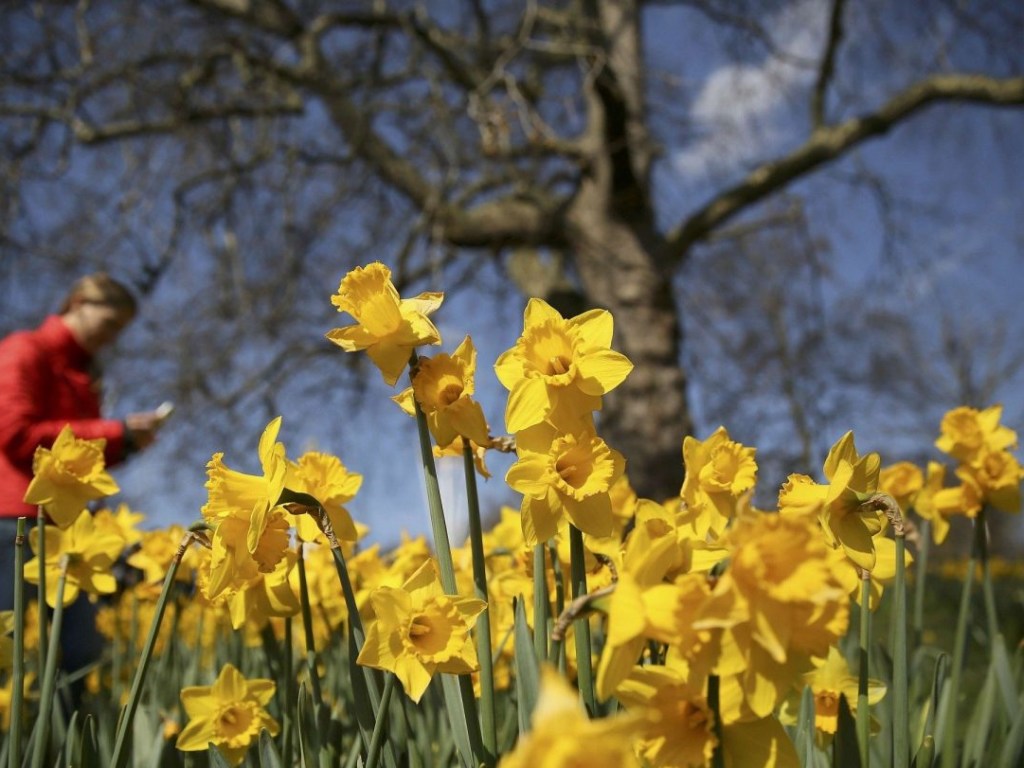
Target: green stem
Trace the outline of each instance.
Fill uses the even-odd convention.
[[[592,715],[597,712],[593,676],[589,619],[585,616],[575,622],[575,643],[577,655],[577,682],[584,704]],[[571,523],[569,527],[570,543],[570,573],[572,596],[574,600],[587,594],[587,588],[584,546],[582,532]]]
[[[319,708],[323,703],[322,691],[317,668],[316,654],[306,572],[305,568],[303,544],[300,540],[297,550],[298,555],[297,562],[299,573],[301,610],[306,646],[307,664],[315,706]]]
[[[547,660],[549,651],[547,639],[548,635],[547,629],[549,608],[547,589],[545,554],[545,547],[542,542],[534,546],[533,567],[533,580],[534,650],[539,664]]]
[[[16,522],[14,588],[13,594],[15,623],[14,628],[13,669],[9,754],[9,768],[20,768],[22,744],[22,707],[24,692],[24,572],[24,542],[26,523],[26,517],[19,517]]]
[[[953,660],[947,690],[947,699],[945,703],[945,716],[940,726],[942,731],[941,768],[954,768],[957,762],[956,745],[957,706],[960,690],[962,671],[966,649],[972,587],[974,574],[979,553],[979,540],[976,519],[975,531],[962,590],[955,635]]]
[[[41,504],[37,511],[37,540],[36,553],[39,565],[37,601],[38,615],[38,670],[44,669],[48,653],[48,638],[47,627],[48,619],[46,605],[46,582],[45,561],[46,557],[45,538],[45,510]]]
[[[913,641],[915,649],[920,647],[922,640],[924,617],[924,607],[929,554],[931,542],[931,522],[923,519],[919,531],[917,560],[915,564],[915,597],[913,617]]]
[[[193,534],[188,532],[183,539],[168,569],[146,640],[135,673],[127,702],[118,723],[114,749],[110,764],[112,768],[121,768],[128,760],[128,745],[134,717],[140,701],[152,653],[156,643],[170,593],[173,587],[176,573],[183,557],[193,539]]]
[[[497,755],[497,735],[495,717],[495,690],[491,655],[492,647],[488,607],[478,617],[476,626],[481,696],[480,702],[482,738],[485,750],[492,755]],[[463,437],[463,459],[466,482],[470,537],[475,595],[486,603],[489,599],[482,527],[473,453],[469,439]]]
[[[449,595],[458,595],[458,591],[450,545],[437,475],[426,418],[418,401],[413,397],[425,484],[435,552],[439,568],[442,588]],[[490,764],[492,760],[484,749],[471,678],[461,674],[457,679],[462,708],[464,712],[469,739],[474,755],[483,762]],[[414,350],[410,359],[410,382],[414,378],[418,359]]]
[[[716,740],[712,758],[712,768],[724,768],[725,762],[723,743],[723,732],[720,711],[720,680],[718,675],[709,675],[707,682],[707,704],[713,716],[713,730]]]
[[[870,762],[869,748],[870,716],[868,700],[869,656],[871,622],[870,599],[870,573],[862,568],[861,575],[859,645],[859,672],[856,720],[858,742],[863,768],[869,768]]]
[[[57,670],[58,642],[50,642],[47,654],[40,697],[39,721],[34,746],[32,764],[33,768],[41,768],[46,762],[48,747]],[[63,618],[63,602],[67,576],[68,560],[67,555],[62,555],[57,585],[56,598],[52,621],[53,637],[59,637]],[[45,614],[45,606],[41,606],[40,610]]]
[[[282,710],[282,740],[283,762],[286,766],[292,765],[292,754],[294,730],[294,719],[293,710],[296,700],[296,695],[294,687],[293,637],[292,618],[289,616],[284,619],[284,641],[282,666],[284,671],[284,694]]]
[[[396,678],[394,674],[387,674],[380,704],[377,710],[377,714],[365,764],[366,768],[376,768],[380,758],[382,741],[386,723],[388,719],[388,709]]]
[[[975,534],[982,573],[982,584],[990,646],[996,644],[1000,635],[998,616],[991,577],[988,553],[988,531],[986,517],[986,508],[982,508],[974,522]]]
[[[905,537],[901,524],[895,535],[895,545],[896,567],[892,616],[893,624],[893,706],[892,715],[893,753],[894,757],[893,768],[909,768],[910,762],[909,720],[909,688],[906,601]]]

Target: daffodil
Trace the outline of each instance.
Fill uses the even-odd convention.
[[[250,745],[257,741],[261,731],[265,729],[273,736],[279,732],[278,723],[266,712],[265,707],[272,697],[275,689],[274,681],[267,679],[246,679],[232,664],[225,664],[213,686],[194,686],[181,689],[180,699],[190,720],[177,737],[176,747],[183,751],[206,751],[211,743],[215,745],[230,764],[236,766],[241,764]]]
[[[1017,436],[1013,430],[999,423],[1002,415],[1002,406],[996,405],[982,410],[964,406],[953,409],[945,414],[941,422],[940,429],[941,433],[935,444],[942,451],[964,463],[971,463],[982,450],[999,451],[1016,446]]]
[[[839,700],[841,696],[845,697],[852,712],[856,714],[859,688],[858,677],[852,673],[848,664],[837,648],[831,646],[825,659],[815,661],[815,668],[803,676],[804,684],[810,687],[814,697],[815,715],[815,727],[822,734],[830,736],[836,733],[838,726]],[[886,686],[880,680],[868,679],[868,705],[875,705],[885,696]],[[791,715],[795,707],[792,702],[788,702],[783,711],[786,723],[795,724],[796,718]]]
[[[814,518],[758,513],[740,516],[724,537],[729,549],[729,563],[692,626],[696,628],[719,628],[723,630],[716,671],[722,675],[738,675],[743,693],[742,708],[757,717],[769,716],[798,675],[810,669],[812,657],[823,657],[848,628],[849,600],[836,571],[843,565],[843,556],[820,538]]]
[[[529,547],[555,536],[564,513],[581,532],[599,537],[608,536],[616,526],[609,490],[624,472],[625,462],[621,454],[611,448],[594,432],[592,427],[581,421],[581,426],[568,433],[561,432],[548,423],[538,424],[517,434],[518,461],[507,472],[506,481],[514,490],[524,495],[521,509],[524,538]]]
[[[360,664],[394,673],[411,699],[418,703],[435,673],[467,674],[477,670],[476,648],[470,634],[476,618],[487,605],[479,599],[446,595],[441,587],[433,560],[428,560],[400,588],[382,587],[373,591],[370,596],[376,618],[368,627],[364,646],[357,659]]]
[[[632,364],[624,355],[610,349],[613,331],[613,318],[606,310],[592,310],[567,320],[556,310],[541,299],[532,298],[524,312],[524,331],[514,346],[499,357],[495,364],[495,371],[502,384],[510,391],[505,415],[507,431],[516,433],[551,418],[555,411],[575,417],[600,409],[602,396],[619,385],[633,368]]]
[[[359,531],[345,505],[353,499],[362,486],[363,475],[351,471],[334,455],[311,451],[300,456],[296,462],[290,466],[286,484],[291,490],[309,494],[319,502],[327,514],[335,534],[340,541],[356,542],[359,537]],[[308,513],[292,517],[300,540],[311,542],[323,538],[316,521]]]
[[[443,302],[443,293],[427,292],[410,299],[402,299],[392,282],[390,269],[378,261],[363,267],[357,267],[343,278],[332,302],[340,311],[348,313],[356,320],[356,324],[332,330],[327,335],[328,339],[349,353],[364,350],[380,370],[384,379],[390,386],[394,386],[408,362],[415,347],[425,344],[439,345],[441,340],[437,329],[428,318]]]
[[[738,500],[753,490],[756,480],[757,467],[754,457],[755,449],[733,441],[724,427],[720,427],[702,443],[689,435],[683,439],[683,458],[686,469],[685,478],[680,494],[686,506],[682,518],[693,527],[699,539],[705,537],[709,531],[716,536],[722,532],[729,520],[735,517]]]
[[[442,354],[431,357],[420,358],[413,374],[412,385],[392,399],[408,414],[415,416],[414,400],[420,404],[426,418],[428,427],[438,446],[446,447],[460,436],[483,446],[490,442],[489,430],[481,406],[473,399],[476,358],[476,351],[470,337],[466,337],[452,355]]]
[[[875,560],[873,537],[882,527],[881,515],[875,509],[861,505],[877,491],[880,466],[878,453],[871,453],[861,457],[857,453],[852,432],[847,432],[831,448],[824,464],[823,470],[828,483],[821,486],[805,475],[791,475],[779,493],[779,511],[784,514],[810,515],[818,517],[827,541],[833,547],[842,547],[848,557],[862,569],[872,570]]]
[[[670,584],[664,580],[667,573],[681,558],[675,532],[663,519],[638,520],[628,539],[618,572],[618,578],[608,602],[608,630],[597,673],[597,694],[603,700],[614,694],[619,683],[627,677],[648,640],[677,644],[691,660],[707,650],[712,639],[709,630],[694,631],[691,620],[698,612],[712,592],[703,574],[689,574]],[[710,662],[705,653],[703,673]]]
[[[56,607],[56,585],[62,569],[62,563],[66,558],[66,579],[63,606],[71,605],[82,591],[92,595],[111,594],[117,590],[116,580],[112,573],[112,566],[123,550],[123,539],[118,535],[96,527],[91,515],[83,511],[69,528],[63,529],[53,526],[45,526],[45,567],[47,584],[46,602],[52,607]],[[38,556],[24,565],[24,575],[27,582],[39,584],[40,562]],[[38,527],[29,531],[29,542],[33,552],[38,552]]]
[[[120,503],[114,511],[108,507],[101,508],[95,512],[94,517],[97,526],[106,528],[122,537],[127,548],[140,542],[143,535],[138,526],[146,518],[145,514],[133,511],[127,504]]]
[[[105,439],[80,439],[75,437],[70,425],[65,425],[56,438],[51,448],[37,447],[33,459],[33,478],[26,491],[24,501],[30,504],[43,505],[47,513],[56,525],[61,528],[69,527],[89,501],[105,497],[119,491],[119,486],[105,469],[104,448],[106,444]]]
[[[709,766],[718,740],[714,733],[714,716],[709,708],[701,691],[686,681],[674,667],[657,665],[635,668],[617,692],[618,700],[630,711],[641,711],[644,716],[644,725],[638,751],[647,765],[685,768]]]
[[[878,490],[888,494],[894,498],[905,515],[912,506],[917,495],[924,486],[924,475],[919,467],[911,462],[903,461],[885,467],[880,470],[878,484]]]
[[[980,491],[984,502],[1001,511],[1009,513],[1018,513],[1021,507],[1021,482],[1024,477],[1024,470],[1014,456],[1006,450],[991,450],[984,447],[975,457],[973,461],[957,468],[956,473],[965,483],[973,483]]]
[[[482,478],[489,479],[491,474],[485,462],[487,450],[491,442],[480,444],[470,441],[470,445],[476,471]],[[432,451],[435,458],[450,457],[460,457],[464,455],[464,442],[462,436],[457,436],[450,444],[444,447],[434,445]]]
[[[127,563],[143,572],[143,580],[148,583],[162,583],[175,557],[185,535],[185,529],[178,525],[171,525],[166,528],[142,533],[139,549],[129,556]],[[188,581],[190,576],[189,570],[180,568],[176,576],[179,580]],[[186,550],[187,557],[191,550]]]
[[[569,686],[557,672],[545,666],[542,671],[539,698],[531,717],[532,729],[521,737],[514,750],[503,757],[498,768],[560,768],[564,766],[587,766],[591,768],[634,768],[638,765],[633,744],[642,733],[642,721],[634,715],[620,714],[597,720],[590,720],[580,704],[578,692]]]
[[[270,572],[282,557],[289,542],[288,531],[290,524],[278,502],[284,489],[288,468],[284,446],[277,441],[282,419],[278,416],[268,424],[259,441],[259,456],[263,475],[249,475],[230,469],[223,463],[223,453],[215,453],[207,466],[207,479],[208,500],[201,510],[206,521],[214,528],[211,593],[214,597],[223,592],[234,579],[245,581],[253,577],[255,571]]]

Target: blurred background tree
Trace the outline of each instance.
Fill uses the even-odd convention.
[[[680,439],[725,424],[736,438],[759,447],[766,504],[788,471],[818,471],[825,450],[845,428],[868,426],[888,462],[928,449],[945,408],[1007,400],[1007,422],[1020,428],[1021,339],[993,319],[1020,289],[1020,133],[1024,102],[1024,7],[1009,0],[901,2],[886,0],[451,2],[264,0],[84,0],[6,4],[0,11],[0,245],[5,331],[37,321],[73,275],[104,267],[134,282],[146,303],[114,366],[124,409],[175,399],[182,412],[158,455],[201,465],[212,450],[250,447],[264,422],[278,412],[333,451],[366,449],[366,415],[354,421],[367,380],[321,338],[338,320],[327,298],[349,267],[377,258],[392,266],[402,290],[444,289],[453,297],[458,333],[483,334],[481,365],[515,340],[524,296],[543,296],[568,315],[596,305],[614,313],[617,345],[637,366],[602,414],[601,433],[628,457],[630,479],[644,496],[676,494],[682,479]],[[500,391],[488,409],[494,431],[502,431]]]

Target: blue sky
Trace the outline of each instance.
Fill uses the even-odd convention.
[[[1024,116],[1021,111],[936,107],[793,187],[805,201],[815,236],[828,242],[827,313],[848,312],[857,292],[884,292],[919,319],[927,344],[942,312],[980,334],[998,322],[1024,328],[1024,262],[1019,178],[1024,177],[1024,156],[1019,143]],[[815,72],[795,59],[817,60],[823,44],[825,4],[800,0],[761,18],[767,33],[788,58],[783,61],[754,46],[735,54],[696,10],[653,6],[646,17],[645,33],[652,80],[671,77],[681,82],[682,103],[652,100],[652,121],[665,145],[655,173],[660,219],[667,227],[756,164],[794,147],[809,132],[808,94]],[[395,393],[368,369],[362,396],[325,402],[300,388],[300,371],[291,382],[281,437],[292,455],[313,447],[337,453],[350,469],[365,474],[364,489],[349,508],[381,541],[393,542],[401,529],[426,533],[428,525],[414,423],[387,400]],[[451,294],[436,318],[449,352],[470,332],[478,349],[477,392],[495,432],[503,430],[504,391],[493,376],[492,361],[519,336],[524,299],[508,288],[488,258],[480,258],[480,288]],[[204,462],[219,446],[214,434],[191,429],[190,465],[172,464],[167,457],[176,437],[203,417],[182,408],[168,425],[164,442],[116,472],[126,501],[148,514],[153,525],[196,520],[203,500]],[[1,268],[6,298],[20,302],[19,315],[27,318],[56,303],[59,289],[29,270],[17,274]],[[893,419],[867,409],[846,414],[825,443],[854,427],[862,451],[891,443]],[[174,296],[162,296],[164,316],[143,315],[143,322],[169,325],[189,311],[189,292],[202,288],[201,259],[191,258],[176,277]],[[144,392],[119,377],[116,359],[111,366],[111,409],[114,414],[155,406],[167,396],[152,381]],[[250,450],[226,454],[230,467],[257,472],[256,442],[270,414],[260,402],[245,403],[250,417],[236,427]],[[865,69],[857,110],[879,104],[907,72],[879,61]],[[881,174],[895,194],[896,239],[886,242],[877,198],[868,186],[849,183],[852,176],[865,171]],[[151,219],[130,222],[147,241],[142,249],[163,241],[169,228],[165,192],[154,188]],[[116,170],[86,153],[76,153],[71,183],[115,186]],[[519,503],[501,479],[512,459],[496,455],[489,461],[494,477],[480,486],[484,507]],[[863,20],[851,17],[839,66],[871,56]],[[1018,378],[1003,387],[1007,423],[1024,430],[1024,387]],[[341,266],[318,286],[306,286],[305,301],[327,303],[344,271]],[[42,184],[34,201],[42,217],[68,188]],[[441,467],[441,484],[458,492],[461,463]],[[308,339],[319,340],[333,325],[311,326]],[[719,426],[698,417],[698,438]],[[700,386],[690,396],[697,416],[702,415]],[[381,247],[376,255],[386,262],[396,249],[393,243]],[[937,17],[929,34],[940,34],[949,24]],[[462,524],[457,502],[449,511],[455,528]],[[942,213],[935,217],[923,208],[939,200]],[[174,156],[152,156],[149,163],[174,163]],[[348,382],[349,374],[339,358],[338,378]],[[446,284],[424,284],[417,289],[447,290]],[[232,343],[212,333],[208,345]],[[934,403],[937,414],[957,403]],[[253,348],[254,361],[268,350]],[[112,242],[120,230],[110,223]]]

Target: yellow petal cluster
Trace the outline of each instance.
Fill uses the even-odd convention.
[[[116,592],[117,584],[111,568],[123,550],[123,539],[119,536],[96,526],[93,517],[87,512],[82,512],[70,526],[63,529],[53,526],[46,526],[44,531],[45,547],[46,603],[52,607],[56,607],[57,592],[56,585],[65,561],[67,572],[63,600],[63,606],[71,605],[82,591],[92,595],[110,594]],[[40,561],[38,556],[24,565],[24,577],[29,583],[39,584]],[[33,528],[29,533],[29,542],[33,552],[38,553],[38,528]]]
[[[481,600],[448,595],[441,588],[435,564],[429,559],[399,588],[381,587],[373,591],[370,596],[376,618],[368,627],[364,646],[357,659],[359,664],[395,673],[411,700],[419,701],[435,673],[468,674],[477,669],[477,655],[470,631],[477,617],[487,605]]]
[[[347,312],[356,320],[356,324],[332,330],[326,335],[329,340],[348,352],[365,350],[390,386],[394,386],[408,362],[414,349],[423,344],[440,344],[440,335],[428,316],[441,306],[443,293],[427,292],[410,299],[402,299],[392,281],[390,269],[381,263],[377,262],[362,267],[355,268],[342,279],[338,291],[331,299],[340,312]]]
[[[624,472],[625,462],[621,454],[609,447],[594,431],[592,425],[581,420],[575,430],[564,432],[547,423],[538,424],[517,434],[518,461],[507,472],[506,483],[524,496],[521,511],[524,537],[528,547],[553,537],[565,514],[581,532],[598,537],[608,536],[615,529],[615,519],[609,491]]]
[[[613,318],[606,310],[592,310],[567,320],[556,310],[541,299],[534,298],[529,301],[524,314],[524,330],[514,347],[502,354],[495,363],[495,371],[502,384],[510,390],[505,417],[507,431],[515,433],[547,420],[557,420],[561,415],[571,420],[601,408],[600,397],[618,386],[632,370],[632,364],[624,355],[610,349],[613,331]]]
[[[725,427],[720,427],[708,438],[702,442],[690,436],[684,437],[683,456],[686,472],[680,495],[685,505],[683,520],[692,526],[698,538],[703,538],[710,532],[717,537],[735,515],[739,499],[752,491],[756,482],[757,467],[754,457],[755,449],[732,441]]]
[[[190,720],[177,737],[176,746],[181,751],[206,751],[211,743],[217,747],[229,764],[236,766],[241,764],[250,745],[258,741],[260,732],[265,729],[273,736],[279,732],[279,725],[267,712],[265,707],[274,694],[275,683],[268,679],[246,679],[232,664],[225,664],[212,686],[195,686],[183,688],[179,698]]]
[[[824,485],[818,484],[805,475],[791,474],[780,492],[778,503],[780,513],[819,517],[828,544],[843,549],[848,557],[858,566],[869,571],[875,566],[874,537],[883,527],[879,512],[861,505],[878,489],[880,460],[876,452],[861,457],[857,452],[852,432],[847,432],[831,448],[824,464],[823,470],[828,483]]]
[[[514,750],[503,757],[498,768],[561,768],[565,766],[587,766],[591,768],[636,768],[638,762],[635,756],[633,743],[641,733],[641,724],[637,718],[627,715],[618,715],[598,720],[590,720],[580,705],[577,691],[569,686],[559,674],[546,666],[542,671],[539,699],[532,715],[532,729],[520,739]]]
[[[283,556],[288,543],[289,520],[278,503],[285,484],[288,468],[284,446],[276,440],[282,420],[278,416],[268,424],[259,441],[259,453],[262,475],[250,475],[230,469],[223,463],[223,453],[215,453],[207,466],[207,482],[208,500],[201,511],[208,524],[214,529],[209,593],[213,598],[225,591],[234,580],[245,582],[260,572],[270,572]]]
[[[69,425],[65,425],[56,438],[51,448],[38,447],[33,458],[33,477],[23,498],[26,503],[44,506],[48,515],[59,528],[67,528],[72,524],[89,501],[101,498],[119,492],[119,486],[105,469],[104,449],[106,444],[104,439],[78,439]]]
[[[476,350],[470,337],[466,336],[454,353],[420,358],[412,377],[412,385],[392,399],[409,415],[415,416],[414,398],[423,411],[430,431],[439,448],[446,448],[459,437],[470,440],[478,445],[487,445],[490,441],[489,430],[480,404],[472,399],[475,389]]]

